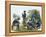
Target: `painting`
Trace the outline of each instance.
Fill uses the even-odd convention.
[[[30,32],[35,31],[42,31],[42,20],[41,22],[42,17],[42,13],[40,12],[42,12],[42,8],[38,6],[23,6],[15,5],[11,5],[11,19],[12,31],[19,32],[25,32],[32,31]]]
[[[46,5],[44,3],[40,3],[28,2],[22,2],[10,1],[8,2],[7,0],[6,5],[6,35],[19,35],[32,34],[37,34],[44,33],[45,32],[44,28],[45,30],[45,24],[44,26],[45,22],[45,13],[43,13],[45,9],[44,5]],[[8,6],[8,7],[7,8],[7,6]],[[43,21],[43,19],[44,19],[44,20]],[[12,34],[9,34],[10,33]]]

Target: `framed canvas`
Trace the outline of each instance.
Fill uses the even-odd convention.
[[[32,2],[26,2],[12,1],[6,1],[5,4],[5,12],[6,10],[5,15],[5,35],[8,36],[22,35],[27,35],[40,34],[45,33],[45,4],[44,3]]]

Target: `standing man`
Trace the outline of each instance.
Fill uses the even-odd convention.
[[[26,11],[24,11],[23,15],[22,13],[23,21],[26,17]]]

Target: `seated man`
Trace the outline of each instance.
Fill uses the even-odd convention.
[[[13,21],[12,30],[15,25],[17,28],[18,31],[19,29],[19,19],[20,18],[16,19]]]
[[[31,20],[29,20],[28,24],[27,22],[28,26],[27,24],[27,29],[31,29],[31,31],[34,27]]]
[[[40,28],[41,24],[41,22],[37,22],[36,25],[37,23],[37,28]]]

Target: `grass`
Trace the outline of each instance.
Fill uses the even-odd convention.
[[[22,26],[18,29],[20,30],[16,29],[15,32],[42,32],[37,30],[38,29],[30,30],[29,30],[23,26]]]

